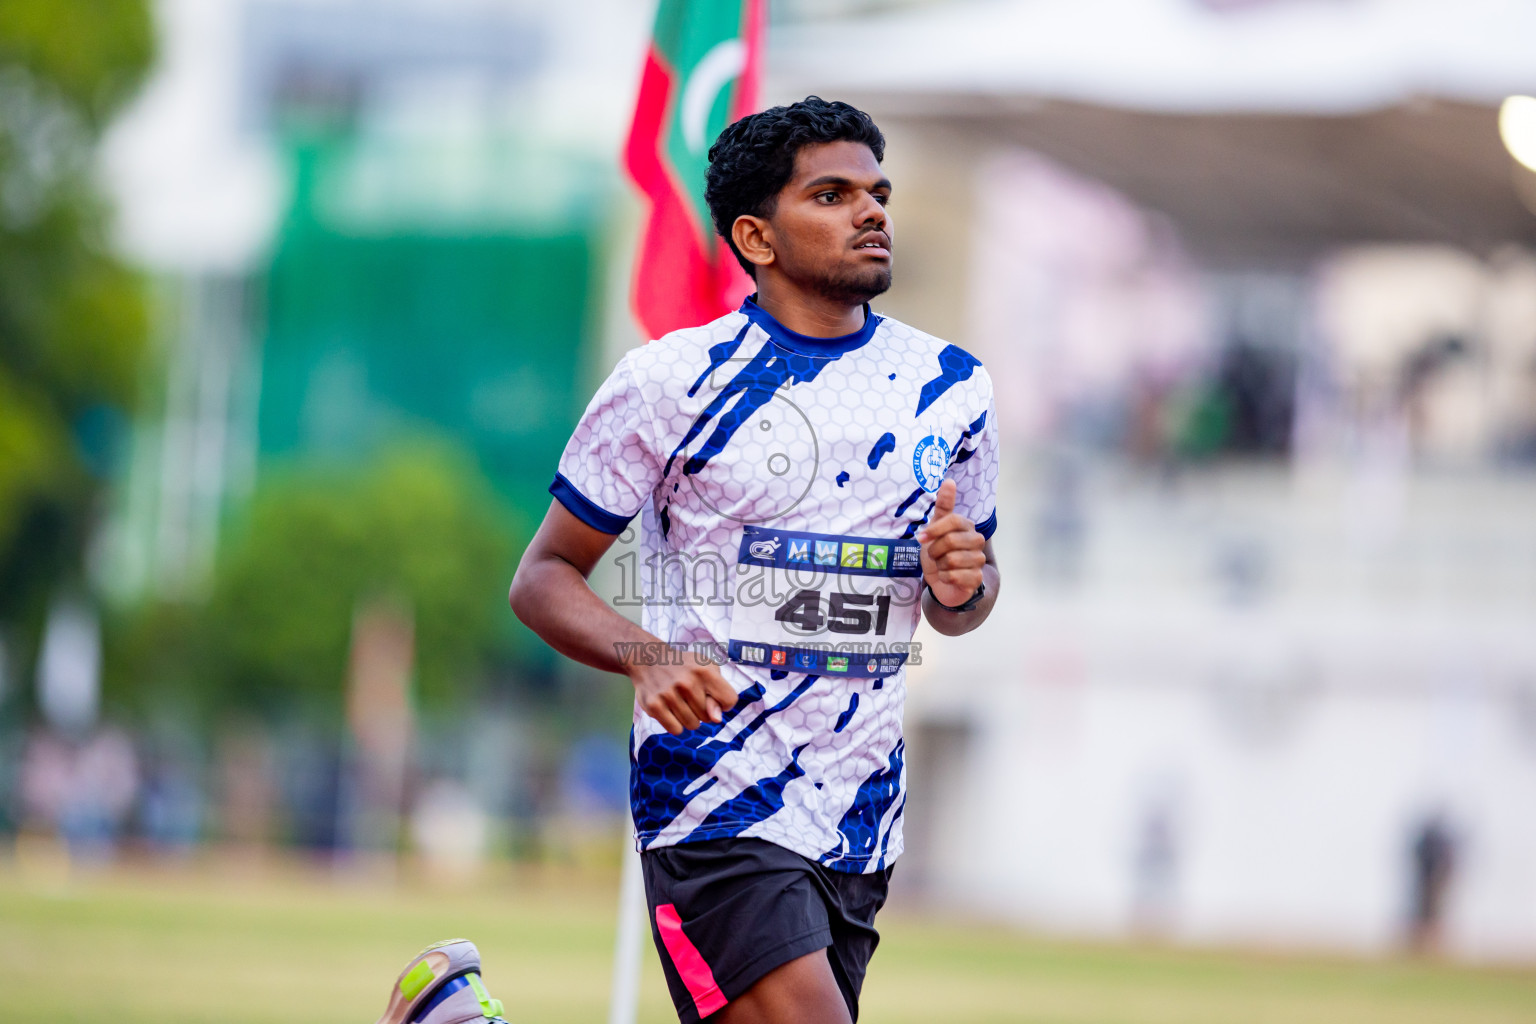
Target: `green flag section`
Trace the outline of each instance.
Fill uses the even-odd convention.
[[[637,317],[651,337],[707,322],[735,308],[752,287],[713,228],[703,196],[709,146],[728,123],[756,109],[760,76],[765,0],[661,0],[626,149],[626,169],[651,205],[634,274],[632,299]]]
[[[478,158],[458,161],[459,182],[482,182],[455,210],[432,206],[446,193],[436,172],[442,160],[410,159],[391,148],[344,137],[294,145],[297,174],[294,205],[281,232],[265,284],[259,422],[260,458],[317,457],[345,462],[364,458],[397,438],[426,432],[451,436],[470,450],[489,479],[518,512],[536,522],[548,502],[546,478],[564,443],[572,415],[585,401],[575,391],[591,296],[598,173],[577,163],[564,163],[558,185],[545,186],[539,210],[517,205],[545,158],[490,148]],[[366,171],[379,201],[369,204],[354,186]]]

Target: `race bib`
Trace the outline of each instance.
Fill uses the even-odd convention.
[[[903,666],[920,613],[921,574],[920,547],[918,541],[828,535],[745,526],[740,548],[728,648],[728,658],[740,664],[788,671],[867,678],[893,674]]]

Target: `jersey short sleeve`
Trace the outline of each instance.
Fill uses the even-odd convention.
[[[996,498],[998,471],[998,434],[995,422],[995,404],[988,389],[988,405],[978,420],[973,422],[963,434],[946,477],[956,483],[956,511],[974,522],[979,533],[990,539],[997,527]]]
[[[603,532],[617,535],[642,509],[661,478],[661,462],[657,455],[649,412],[634,375],[635,350],[625,355],[595,394],[575,428],[563,452],[550,491],[565,508],[588,525]]]

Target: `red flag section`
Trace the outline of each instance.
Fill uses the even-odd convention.
[[[736,308],[753,286],[711,224],[702,200],[707,149],[727,123],[757,109],[762,57],[764,0],[662,0],[625,152],[626,169],[650,205],[634,272],[632,302],[637,317],[648,337],[655,338],[676,329],[706,323]]]

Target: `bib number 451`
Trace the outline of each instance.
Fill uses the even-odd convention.
[[[775,611],[774,618],[806,634],[814,634],[824,628],[832,633],[858,635],[871,633],[884,636],[889,616],[890,596],[832,592],[828,597],[823,612],[822,591],[814,589],[802,589]]]

